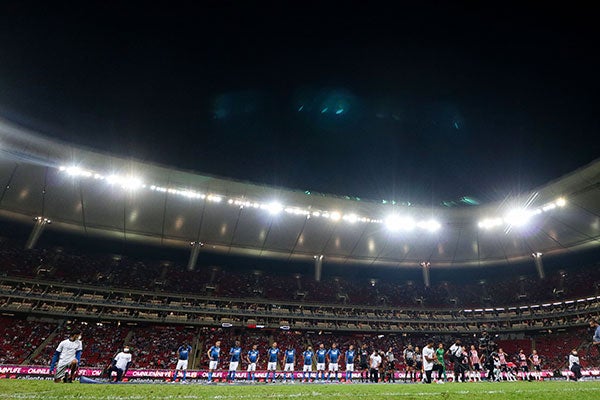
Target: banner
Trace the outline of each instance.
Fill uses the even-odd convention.
[[[37,377],[49,377],[49,367],[37,366],[0,365],[0,378]],[[130,369],[124,376],[129,379],[170,379],[173,375],[173,370],[159,369],[161,370],[145,369]],[[93,368],[81,367],[78,375],[93,378],[102,376],[102,368]],[[208,375],[208,370],[187,370],[187,379],[206,379]],[[600,377],[600,370],[596,369],[582,370],[583,376],[596,378]],[[228,371],[224,370],[213,371],[213,379],[223,380],[227,378]],[[238,370],[235,377],[239,380],[245,380],[247,375],[246,371],[242,370]],[[542,378],[555,378],[553,372],[545,369],[541,374]],[[255,375],[256,379],[266,379],[266,371],[256,371]],[[296,371],[294,374],[295,379],[303,379],[303,372]],[[404,379],[404,372],[396,372],[395,375],[398,380]],[[561,373],[563,377],[571,376],[571,372],[563,369]],[[353,379],[360,379],[360,372],[353,372]],[[339,379],[345,377],[345,372],[341,371],[337,373]],[[313,380],[316,376],[316,371],[312,371],[310,376]],[[276,371],[277,377],[282,377],[283,371]],[[447,377],[452,378],[453,374],[448,370]],[[485,378],[485,373],[482,373],[482,378]],[[290,376],[288,372],[286,376]]]

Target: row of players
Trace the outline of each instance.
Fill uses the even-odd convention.
[[[467,349],[458,338],[447,351],[441,342],[434,350],[434,342],[431,338],[422,350],[409,344],[403,352],[403,357],[406,365],[405,380],[416,381],[420,377],[423,382],[432,383],[432,372],[437,371],[437,380],[442,382],[446,380],[446,356],[452,361],[455,381],[481,380],[481,370],[487,369],[486,379],[491,380],[516,380],[514,372],[518,366],[518,375],[522,380],[541,379],[541,358],[535,349],[529,357],[521,349],[516,357],[516,365],[510,362],[508,355],[501,349],[496,352],[488,334],[484,331],[478,341],[478,346],[472,345]],[[357,352],[352,344],[343,354],[334,342],[329,350],[322,343],[315,352],[310,345],[302,354],[302,364],[303,380],[311,380],[312,366],[316,361],[317,371],[314,379],[329,380],[334,372],[334,379],[338,380],[339,363],[345,358],[345,381],[351,383],[356,359],[358,361],[362,380],[379,381],[379,373],[384,371],[389,380],[395,381],[395,368],[396,358],[391,347],[386,352],[373,350],[370,355],[366,343]],[[50,373],[55,370],[55,382],[70,382],[76,374],[82,351],[81,332],[75,331],[59,344],[51,361]],[[280,358],[283,365],[283,381],[287,378],[294,379],[294,367],[296,363],[296,351],[290,347],[281,353],[275,341],[267,351],[267,371],[266,380],[274,382]],[[132,357],[126,345],[112,360],[111,364],[105,371],[109,373],[116,372],[117,380],[121,380],[131,364]],[[192,349],[186,342],[177,349],[178,360],[172,381],[177,379],[178,372],[182,371],[181,381],[185,383],[189,359]],[[233,383],[243,354],[240,341],[236,341],[234,346],[229,350],[230,359],[227,379]],[[221,342],[217,341],[206,353],[209,360],[208,382],[212,381],[213,372],[217,369],[221,358]],[[256,344],[245,355],[245,360],[248,364],[246,379],[254,381],[257,363],[261,357]],[[574,348],[569,356],[569,368],[576,377],[581,375],[577,352]],[[592,342],[594,346],[600,346],[600,324],[595,320],[590,320],[590,327],[595,330]],[[326,363],[328,366],[327,378],[325,378]],[[528,372],[531,364],[532,373]]]
[[[481,373],[484,366],[492,365],[486,378],[495,379],[517,380],[511,369],[510,357],[501,349],[496,352],[480,354],[473,344],[468,350],[458,339],[448,350],[441,342],[434,350],[434,341],[430,339],[422,351],[417,347],[409,346],[402,352],[406,368],[404,380],[416,381],[420,379],[431,383],[431,373],[437,371],[438,377],[437,382],[446,381],[446,356],[453,364],[457,381],[481,381]],[[333,379],[339,380],[340,361],[345,360],[345,380],[351,383],[357,361],[362,381],[379,382],[379,374],[383,372],[388,381],[395,382],[396,358],[391,347],[386,352],[374,350],[369,352],[365,343],[357,352],[352,344],[343,353],[334,342],[329,350],[322,343],[315,352],[310,345],[301,355],[301,363],[304,381],[312,379],[312,365],[316,364],[316,380],[331,380],[333,373]],[[274,382],[280,361],[283,370],[282,379],[294,379],[294,368],[296,364],[296,351],[291,347],[282,352],[275,341],[267,351],[267,369],[266,382]],[[520,379],[541,379],[541,358],[535,349],[529,357],[521,349],[516,357],[519,368]],[[227,377],[227,381],[234,381],[241,360],[243,356],[239,340],[229,351],[230,359]],[[256,364],[261,357],[256,344],[244,355],[248,366],[246,379],[255,381]],[[212,381],[212,373],[217,369],[221,356],[220,340],[207,351],[209,362],[208,382]],[[185,381],[185,370],[187,366],[187,358],[191,347],[187,344],[178,348],[179,360],[174,376],[176,379],[178,370],[182,370],[182,380]],[[529,363],[532,371],[530,376]]]

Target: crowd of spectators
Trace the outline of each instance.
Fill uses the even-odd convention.
[[[260,270],[255,269],[249,271],[231,267],[198,267],[196,271],[188,271],[185,266],[153,260],[145,260],[110,254],[91,255],[61,248],[46,248],[26,251],[6,238],[0,241],[0,274],[17,277],[40,278],[62,282],[124,288],[167,293],[173,292],[225,298],[251,298],[277,300],[292,300],[310,303],[406,307],[452,308],[485,307],[508,304],[544,302],[580,296],[588,296],[600,293],[600,268],[596,265],[569,268],[551,273],[544,280],[540,280],[533,269],[524,275],[496,277],[492,280],[469,280],[468,275],[462,274],[455,280],[435,283],[430,287],[400,277],[376,280],[367,277],[351,278],[324,275],[323,280],[317,283],[312,277],[288,271]]]

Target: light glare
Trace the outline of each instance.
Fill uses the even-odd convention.
[[[415,222],[412,218],[408,217],[403,217],[396,215],[392,215],[385,220],[386,227],[391,231],[408,230],[412,230],[416,226]]]

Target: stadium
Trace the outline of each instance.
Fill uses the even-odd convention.
[[[132,136],[129,152],[102,142],[119,142],[130,127],[122,124],[112,135],[101,120],[87,137],[82,132],[94,123],[67,115],[77,108],[67,103],[49,106],[45,100],[18,102],[31,94],[12,89],[0,93],[0,126],[0,384],[1,398],[175,398],[362,397],[375,398],[432,396],[450,398],[596,398],[600,389],[600,345],[593,338],[600,330],[600,164],[594,122],[564,138],[564,124],[556,128],[564,146],[546,147],[541,134],[506,136],[531,146],[514,157],[505,155],[491,133],[476,144],[461,136],[474,127],[473,106],[462,114],[441,106],[400,104],[359,90],[356,75],[343,75],[349,89],[326,87],[296,91],[283,116],[272,117],[275,125],[297,132],[268,147],[267,109],[283,110],[273,90],[238,92],[222,89],[247,87],[225,74],[217,87],[200,136],[171,133],[158,123],[153,134]],[[94,86],[99,98],[86,101],[98,108],[90,121],[115,111],[103,103],[101,86]],[[73,128],[56,128],[54,113],[65,113]],[[231,64],[217,51],[211,74]],[[148,109],[126,121],[152,120]],[[262,169],[263,160],[278,152],[272,168]],[[569,152],[560,166],[548,166],[561,152]],[[388,137],[392,131],[403,134],[401,145]],[[375,180],[364,169],[382,167]],[[584,128],[594,131],[589,137],[574,133]],[[394,142],[406,152],[384,148]],[[89,87],[72,93],[89,97]],[[168,114],[182,120],[184,109]],[[434,139],[414,138],[440,131]],[[381,160],[389,156],[406,159],[402,162]],[[74,346],[67,364],[65,346]],[[374,132],[357,137],[353,129]],[[476,153],[490,142],[499,146]],[[425,176],[432,184],[414,183]],[[61,85],[76,84],[61,76]],[[171,128],[183,130],[188,121]],[[153,88],[158,97],[169,94]]]

